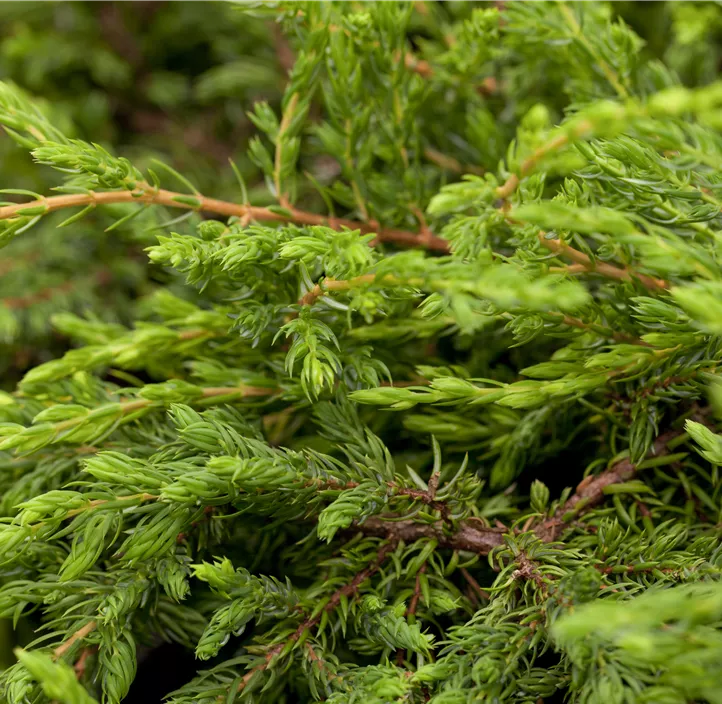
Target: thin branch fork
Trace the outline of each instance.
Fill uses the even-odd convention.
[[[507,528],[491,527],[474,518],[460,521],[455,532],[446,534],[442,520],[429,524],[418,523],[412,520],[386,521],[379,517],[371,517],[356,526],[357,530],[367,535],[383,537],[408,543],[423,539],[434,539],[440,548],[465,551],[486,555],[504,544],[504,535],[510,533]],[[549,543],[556,541],[572,519],[578,518],[603,501],[606,487],[627,481],[635,475],[637,468],[627,457],[600,474],[588,476],[578,485],[574,494],[548,518],[537,521],[530,528],[542,542]],[[683,432],[672,430],[659,436],[653,444],[650,455],[657,456],[667,454],[667,443]]]

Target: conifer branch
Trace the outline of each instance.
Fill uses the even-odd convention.
[[[284,139],[294,115],[299,99],[299,93],[294,93],[291,97],[287,106],[284,112],[277,136],[274,165],[274,182],[276,190],[276,195],[281,206],[285,208],[289,207],[289,201],[287,196],[283,190],[283,185],[281,181],[282,176]]]
[[[425,524],[397,517],[392,520],[385,520],[380,517],[371,517],[356,525],[357,530],[367,535],[399,540],[409,543],[424,539],[436,539],[440,548],[465,551],[486,555],[504,544],[504,535],[509,532],[506,528],[488,526],[476,518],[462,519],[455,530],[449,534],[441,522]],[[604,500],[606,487],[629,481],[637,471],[637,466],[625,458],[598,475],[590,475],[578,485],[574,494],[548,518],[541,520],[529,527],[542,542],[549,543],[556,541],[571,521],[579,518]],[[657,457],[667,454],[666,444],[680,435],[681,431],[671,430],[656,438],[649,455]]]
[[[511,173],[503,184],[495,190],[495,194],[499,199],[507,200],[516,190],[520,183],[521,179],[528,175],[536,168],[537,164],[550,154],[558,151],[570,144],[575,135],[581,135],[586,133],[593,129],[593,123],[585,121],[575,126],[574,132],[570,134],[559,134],[553,138],[548,142],[535,150],[527,159],[523,161],[517,173]]]
[[[628,334],[616,331],[601,325],[586,322],[578,318],[572,316],[561,314],[552,314],[551,315],[559,316],[564,324],[576,328],[587,331],[591,331],[619,342],[631,344],[636,344],[641,346],[652,347],[649,344]]]
[[[53,5],[27,15],[11,62],[0,40],[0,62],[14,83],[0,83],[0,124],[36,165],[0,201],[0,245],[16,248],[0,267],[0,367],[5,375],[0,406],[0,618],[48,624],[55,642],[44,650],[40,639],[0,673],[0,700],[115,704],[134,697],[138,647],[169,640],[213,663],[168,696],[169,704],[301,698],[362,701],[571,700],[717,701],[716,667],[722,652],[718,530],[722,437],[704,417],[722,399],[722,269],[719,260],[722,83],[715,77],[710,7],[667,17],[664,59],[650,63],[641,46],[659,44],[644,21],[641,38],[624,22],[637,8],[516,2],[485,5],[288,3],[275,8],[234,9],[220,2],[120,18],[124,37],[77,3],[57,23]],[[62,54],[49,80],[17,71],[28,46]],[[563,465],[567,487],[556,500],[543,479]],[[153,206],[177,215],[152,239]],[[136,163],[97,142],[73,138],[79,133],[139,155]],[[48,214],[65,211],[66,237],[56,236]],[[214,161],[233,150],[233,183]],[[98,23],[111,42],[88,42],[86,34]],[[110,215],[117,237],[94,231]],[[57,104],[71,71],[74,96]],[[16,159],[3,143],[0,148],[9,175]],[[259,97],[245,121],[237,106]],[[202,29],[189,43],[179,27]],[[157,53],[147,74],[144,46]],[[133,38],[131,62],[119,49]]]
[[[244,397],[261,397],[276,394],[277,390],[272,388],[245,386],[238,386],[234,387],[207,387],[201,389],[200,399],[210,399],[219,397],[230,398],[235,396]],[[159,402],[153,399],[145,398],[119,402],[118,407],[121,417],[129,416],[137,411],[145,410],[157,405]],[[62,432],[87,420],[83,415],[55,424],[55,432]]]
[[[629,93],[626,88],[622,85],[617,74],[611,67],[599,54],[590,41],[583,32],[573,13],[564,1],[559,3],[559,10],[572,31],[575,37],[585,48],[593,58],[617,93],[620,99],[625,100],[629,98]]]
[[[334,611],[340,604],[343,599],[348,598],[356,594],[360,587],[379,570],[389,553],[396,549],[397,543],[391,539],[380,546],[375,560],[372,564],[355,574],[351,581],[335,591],[323,608],[316,615],[306,618],[287,639],[270,647],[266,653],[264,661],[247,672],[242,679],[237,688],[238,692],[242,691],[256,674],[269,668],[276,656],[297,642],[309,631],[317,626],[321,621],[324,614]]]
[[[584,268],[591,273],[598,273],[610,278],[622,281],[632,281],[637,279],[646,287],[651,290],[664,290],[669,288],[670,284],[666,281],[614,266],[605,262],[594,261],[586,254],[573,248],[560,240],[548,238],[545,233],[539,233],[538,238],[541,244],[554,253],[565,256]]]
[[[155,189],[147,185],[132,191],[106,191],[45,197],[38,201],[4,206],[0,207],[0,220],[6,220],[28,214],[28,209],[46,214],[67,208],[94,206],[121,203],[141,203],[213,213],[229,217],[249,218],[262,222],[266,221],[287,222],[303,225],[323,225],[336,229],[360,230],[362,234],[376,234],[378,242],[397,244],[404,247],[425,246],[432,250],[446,252],[449,244],[438,236],[427,237],[412,231],[381,227],[375,222],[364,222],[315,214],[290,207],[274,210],[269,208],[239,204],[198,195],[191,196],[163,189]]]

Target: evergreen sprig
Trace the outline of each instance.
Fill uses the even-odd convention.
[[[677,55],[692,31],[715,44],[701,26],[708,13],[722,27],[718,9],[677,10],[665,63],[650,57],[641,38],[606,3],[357,4],[286,2],[225,8],[235,23],[269,21],[287,79],[281,100],[258,100],[246,118],[255,130],[233,188],[200,182],[174,166],[83,139],[29,92],[9,82],[0,84],[0,123],[35,163],[54,169],[54,195],[17,188],[0,208],[0,242],[11,252],[34,240],[63,250],[64,233],[99,226],[105,239],[135,238],[166,285],[147,287],[130,316],[55,310],[50,324],[75,346],[35,363],[0,400],[1,527],[0,616],[33,632],[0,678],[3,702],[129,702],[142,652],[166,640],[209,662],[166,698],[170,704],[234,702],[579,702],[719,702],[722,438],[719,429],[722,347],[722,83],[709,67],[691,82],[692,67]],[[199,81],[200,98],[232,95],[238,63],[231,58]],[[30,293],[9,308],[34,308],[41,293]],[[258,85],[275,83],[259,68]],[[0,313],[0,331],[14,332]]]

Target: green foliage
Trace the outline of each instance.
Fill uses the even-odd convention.
[[[7,133],[0,150],[10,186],[0,207],[0,329],[5,390],[0,394],[0,617],[11,623],[16,660],[0,673],[0,702],[140,702],[146,654],[169,642],[207,669],[185,672],[182,686],[154,672],[169,704],[233,702],[584,702],[719,702],[722,436],[719,432],[722,348],[722,83],[718,78],[720,6],[660,4],[654,24],[642,3],[214,3],[68,4],[23,3],[0,9],[0,122]]]

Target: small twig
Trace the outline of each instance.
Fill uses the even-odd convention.
[[[576,38],[585,48],[597,63],[599,67],[622,100],[626,100],[630,97],[627,89],[622,85],[617,74],[608,63],[599,53],[583,32],[572,11],[568,8],[564,2],[559,2],[558,7],[566,22],[574,34]]]
[[[565,256],[583,267],[588,271],[598,273],[607,277],[623,281],[629,281],[638,280],[650,290],[664,290],[670,287],[669,282],[625,269],[614,266],[605,262],[593,261],[587,254],[575,249],[558,239],[548,239],[545,233],[539,233],[538,238],[540,243],[552,252]]]
[[[91,620],[86,624],[75,632],[59,646],[53,650],[52,657],[57,660],[70,650],[76,642],[86,637],[97,628],[97,621]]]
[[[528,557],[524,551],[520,551],[515,560],[518,566],[511,576],[515,579],[522,578],[526,580],[533,580],[546,599],[548,596],[548,587],[543,576],[540,571],[536,563]]]
[[[295,55],[278,22],[272,21],[269,25],[272,35],[277,59],[279,65],[287,77],[290,74],[294,66],[296,59]]]
[[[87,647],[82,650],[79,658],[73,666],[77,679],[80,680],[84,677],[87,665],[87,659],[97,650],[93,647]]]
[[[285,208],[289,207],[290,203],[286,195],[282,189],[281,174],[283,163],[283,150],[285,134],[289,127],[299,101],[299,94],[294,92],[284,112],[282,120],[277,134],[276,143],[274,167],[274,182],[276,189],[276,196],[281,206]]]
[[[435,487],[433,493],[429,490],[423,490],[404,488],[398,488],[395,495],[405,496],[424,503],[434,510],[439,511],[444,521],[451,522],[449,508],[446,502],[435,500]],[[438,484],[438,476],[437,478],[437,486]]]
[[[477,175],[483,175],[486,171],[480,167],[468,164],[463,164],[456,159],[437,150],[430,147],[423,149],[423,154],[426,159],[439,167],[457,174],[462,174],[469,173]]]
[[[491,600],[490,599],[490,595],[485,589],[481,588],[477,580],[470,574],[466,568],[462,567],[460,570],[461,574],[477,595],[481,598],[487,601]]]
[[[403,61],[406,68],[411,71],[416,73],[428,81],[433,78],[435,74],[435,70],[427,60],[417,58],[412,52],[406,52],[403,56]],[[486,77],[475,87],[477,92],[481,95],[486,96],[493,95],[498,92],[499,88],[497,80],[493,77]]]
[[[587,331],[595,332],[595,333],[606,336],[620,343],[633,344],[648,347],[653,347],[649,343],[622,332],[618,332],[606,327],[592,323],[588,323],[582,320],[567,315],[557,314],[562,318],[562,322],[566,325]]]
[[[419,570],[416,575],[414,591],[405,615],[407,616],[412,616],[415,614],[421,595],[421,589],[420,582],[421,576],[426,570],[426,563],[424,563]]]
[[[328,673],[328,672],[325,661],[317,655],[311,644],[308,642],[305,643],[307,649],[309,653],[309,658],[312,662],[317,663],[320,670],[327,673],[329,681],[340,681],[343,679],[340,675]]]

